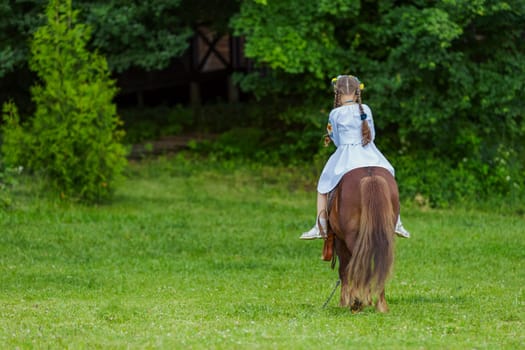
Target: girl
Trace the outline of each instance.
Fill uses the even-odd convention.
[[[302,234],[299,238],[307,240],[326,237],[327,227],[327,194],[335,188],[344,174],[355,168],[371,166],[377,166],[385,168],[394,175],[394,168],[378,149],[374,143],[375,133],[371,109],[361,102],[361,91],[364,87],[356,77],[349,75],[341,75],[332,80],[335,95],[334,102],[334,108],[330,113],[327,127],[328,135],[337,148],[327,162],[323,170],[318,183],[317,210],[318,225],[314,225],[312,229]],[[410,234],[402,225],[399,215],[394,232],[401,237],[409,238]]]

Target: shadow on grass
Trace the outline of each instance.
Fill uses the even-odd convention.
[[[235,305],[229,313],[232,316],[253,320],[262,319],[283,319],[304,318],[317,317],[322,311],[320,304],[319,306],[310,304],[295,304],[263,303],[256,303],[250,302],[242,304]]]
[[[403,296],[395,296],[387,297],[387,302],[390,304],[448,304],[450,303],[459,304],[467,302],[467,298],[464,296],[460,296],[444,295],[440,296],[436,295],[432,296],[422,295],[405,295]]]
[[[414,295],[405,295],[407,296],[387,297],[387,303],[391,306],[416,305],[421,304],[442,304],[444,305],[453,303],[454,304],[463,304],[467,302],[469,298],[462,296],[436,296]],[[337,300],[333,300],[324,308],[325,312],[332,316],[339,316],[351,313],[348,307],[342,307],[338,305],[339,301]],[[378,313],[375,309],[374,304],[363,309],[359,314],[365,315]]]

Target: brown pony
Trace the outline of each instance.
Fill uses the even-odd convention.
[[[385,284],[392,268],[394,256],[394,236],[395,224],[399,211],[398,189],[395,179],[389,171],[380,167],[365,167],[355,169],[346,173],[332,194],[329,215],[329,237],[327,243],[331,240],[330,235],[334,240],[335,250],[339,260],[339,276],[342,283],[340,306],[349,306],[353,313],[360,311],[366,306],[371,305],[373,296],[378,295],[376,309],[380,312],[389,312],[385,297]],[[331,260],[334,265],[336,260]]]

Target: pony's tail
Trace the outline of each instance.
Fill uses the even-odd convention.
[[[361,203],[361,215],[359,232],[352,254],[348,269],[348,277],[353,289],[357,292],[356,296],[362,301],[371,300],[371,295],[383,291],[386,282],[392,268],[394,251],[394,231],[395,227],[393,207],[391,200],[391,194],[386,180],[378,176],[367,176],[360,181]]]

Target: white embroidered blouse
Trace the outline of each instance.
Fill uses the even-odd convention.
[[[323,193],[327,193],[335,188],[345,173],[358,167],[376,166],[385,168],[395,175],[394,168],[374,144],[375,132],[372,113],[369,106],[362,104],[364,111],[367,115],[366,121],[368,122],[371,132],[372,139],[370,143],[363,147],[362,144],[361,120],[359,106],[357,103],[350,105],[344,105],[334,109],[330,112],[327,130],[337,149],[329,158],[321,174],[318,184],[318,192]]]

